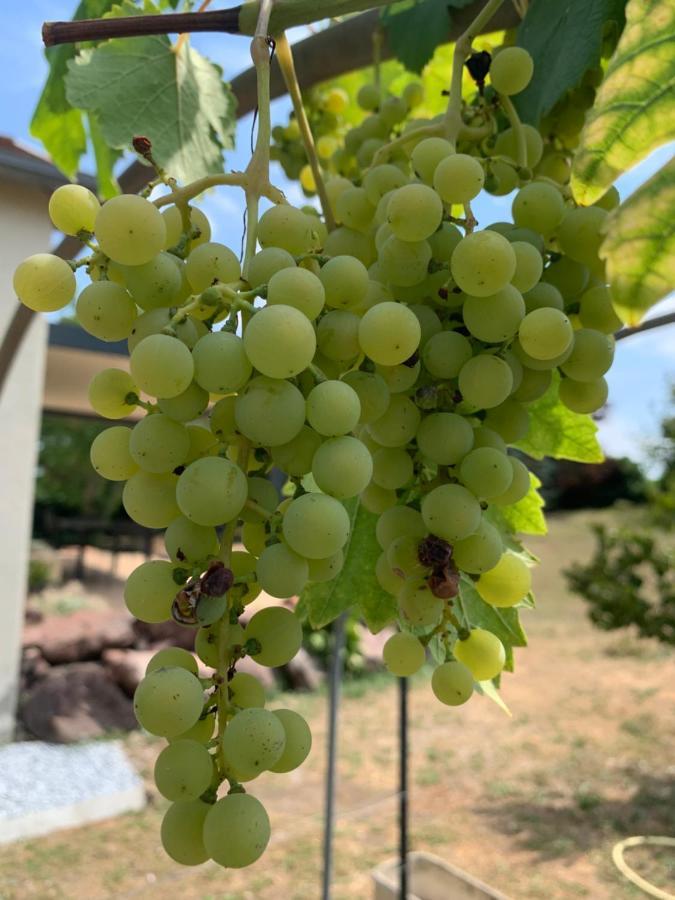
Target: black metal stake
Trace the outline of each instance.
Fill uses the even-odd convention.
[[[343,650],[345,642],[345,628],[346,614],[343,613],[333,624],[332,633],[332,653],[329,682],[328,728],[327,743],[327,771],[326,776],[322,887],[322,900],[330,900],[333,862],[333,843],[334,827],[338,712],[343,664]]]
[[[408,845],[409,841],[408,828],[408,685],[407,678],[399,678],[399,853],[400,885],[399,896],[400,900],[407,900],[408,894]]]

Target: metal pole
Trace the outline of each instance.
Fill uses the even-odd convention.
[[[408,683],[407,678],[399,678],[399,853],[400,885],[399,896],[400,900],[407,900],[408,894],[408,845],[409,841],[408,830]]]
[[[322,900],[330,900],[333,862],[333,843],[335,808],[335,794],[338,712],[343,664],[343,651],[345,640],[345,626],[346,614],[343,613],[334,623],[332,629],[332,655],[329,676],[329,690],[326,781],[324,834],[323,849]]]

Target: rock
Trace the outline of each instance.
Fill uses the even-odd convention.
[[[324,678],[324,674],[319,668],[314,660],[311,656],[304,648],[300,648],[295,657],[282,668],[283,673],[289,683],[292,689],[314,691],[319,688]]]
[[[141,650],[116,648],[111,648],[103,651],[102,659],[106,670],[112,680],[118,684],[127,695],[132,696],[139,683],[145,675],[147,665],[157,649],[145,649]]]
[[[38,647],[27,647],[23,652],[21,662],[22,691],[30,688],[38,681],[46,676],[50,670],[50,665],[44,658]]]
[[[145,648],[159,644],[169,646],[177,646],[192,651],[197,630],[195,627],[183,626],[172,620],[166,622],[153,624],[133,620],[134,643],[137,648]]]
[[[24,629],[22,647],[38,647],[48,662],[53,664],[70,663],[99,657],[104,649],[110,647],[128,647],[133,645],[135,638],[132,619],[127,613],[110,610],[99,610],[83,609],[66,616],[47,616],[40,623],[27,625]]]
[[[261,683],[267,692],[273,690],[277,687],[277,681],[273,669],[262,666],[256,662],[252,657],[247,656],[237,661],[236,668],[237,672],[243,672],[255,676]]]
[[[384,645],[390,636],[394,633],[394,629],[388,627],[376,634],[372,634],[364,625],[357,623],[356,627],[356,631],[358,639],[358,650],[361,654],[363,658],[363,668],[367,671],[376,671],[383,669],[382,652]]]
[[[61,743],[67,743],[100,737],[111,731],[130,730],[137,727],[131,701],[111,679],[100,664],[89,662],[51,668],[48,673],[29,693],[21,705],[20,718],[26,729],[39,739]]]

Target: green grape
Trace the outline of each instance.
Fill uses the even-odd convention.
[[[423,241],[434,233],[441,223],[443,212],[443,206],[441,200],[435,190],[426,185],[418,183],[412,183],[399,188],[393,192],[387,206],[387,221],[393,232],[399,239],[410,242]]]
[[[358,423],[367,424],[382,416],[389,405],[390,393],[384,378],[378,374],[355,370],[347,373],[342,377],[342,381],[350,386],[356,393],[359,399],[361,410]]]
[[[161,843],[168,856],[175,861],[183,865],[200,865],[208,859],[209,855],[204,845],[203,828],[207,813],[211,810],[212,806],[199,800],[174,802],[168,809],[163,818],[161,826]]]
[[[252,366],[245,349],[245,343],[236,335],[229,332],[220,331],[206,334],[198,340],[193,349],[194,375],[196,383],[208,393],[223,394],[236,392],[247,383],[252,373]]]
[[[403,620],[410,626],[423,628],[435,625],[439,622],[443,609],[443,601],[435,596],[425,581],[421,581],[416,578],[407,578],[404,582],[398,596],[399,612]]]
[[[516,270],[512,280],[513,286],[522,292],[530,291],[536,286],[543,272],[543,260],[540,252],[531,243],[522,241],[512,241],[511,245],[516,255]]]
[[[544,235],[548,235],[555,231],[562,220],[565,212],[564,202],[559,189],[546,182],[535,181],[528,184],[519,191],[513,201],[512,208],[512,213],[515,224],[520,227],[529,228]]]
[[[257,557],[262,553],[266,545],[267,533],[263,523],[253,522],[246,522],[242,528],[242,542],[247,551]]]
[[[213,759],[204,745],[196,741],[182,739],[173,742],[163,749],[157,758],[154,769],[154,781],[160,793],[169,800],[196,800],[210,785],[213,775]]]
[[[320,314],[325,302],[325,290],[320,278],[308,270],[298,267],[286,267],[273,274],[269,281],[267,292],[267,305],[283,305],[295,308],[310,320],[315,320]]]
[[[358,336],[360,321],[358,316],[346,310],[331,310],[320,319],[317,328],[317,344],[320,351],[328,359],[340,362],[348,362],[355,358],[360,351]]]
[[[484,423],[499,434],[506,443],[513,443],[525,437],[529,429],[529,414],[525,406],[509,398],[501,404],[488,410]]]
[[[270,712],[254,706],[238,711],[228,724],[222,739],[222,747],[226,761],[246,780],[250,780],[269,768],[280,758],[285,742],[285,733],[280,721]]]
[[[420,349],[424,347],[430,338],[435,335],[442,332],[443,325],[437,313],[429,306],[422,304],[414,304],[409,307],[418,319],[421,328]]]
[[[420,105],[424,99],[424,87],[418,82],[411,82],[404,87],[402,94],[402,98],[410,109]]]
[[[540,360],[533,357],[526,353],[517,337],[511,345],[511,351],[521,362],[523,367],[537,371],[551,371],[568,359],[571,354],[573,347],[573,343],[571,343],[567,350],[561,355],[550,360]]]
[[[424,522],[430,532],[452,543],[465,538],[477,531],[481,520],[481,508],[475,497],[463,486],[456,484],[446,484],[435,488],[422,499],[421,511]]]
[[[342,548],[348,539],[350,531],[350,521],[346,509],[338,500],[324,494],[308,493],[293,500],[285,511],[282,524],[284,539],[295,552],[309,559],[318,559],[328,557]]]
[[[189,436],[184,426],[162,413],[157,413],[147,416],[136,424],[132,430],[129,445],[129,450],[134,461],[142,470],[157,474],[171,472],[184,462],[189,450]]]
[[[569,348],[574,339],[574,333],[570,321],[564,313],[556,309],[545,307],[529,312],[522,321],[518,333],[520,344],[527,354],[536,359],[549,360],[561,355]]]
[[[490,67],[490,78],[493,88],[499,93],[507,95],[513,95],[521,92],[530,83],[534,70],[534,62],[528,51],[520,47],[511,46],[500,49],[493,58]]]
[[[356,154],[356,158],[358,165],[362,168],[370,167],[374,160],[375,155],[381,148],[385,146],[385,141],[378,138],[369,138],[363,142]]]
[[[247,499],[247,484],[246,477],[238,466],[221,457],[207,457],[191,463],[179,477],[176,489],[176,499],[181,512],[190,520],[204,526],[215,526],[234,520],[240,513]]]
[[[546,392],[550,386],[552,381],[552,374],[550,370],[536,370],[523,366],[521,382],[518,387],[511,395],[514,400],[523,403],[529,403],[542,397]]]
[[[599,248],[605,236],[603,230],[608,213],[599,207],[592,206],[575,208],[567,211],[557,231],[557,241],[563,253],[572,259],[587,266],[593,266],[598,259]]]
[[[227,283],[237,282],[241,275],[239,260],[230,248],[222,244],[214,242],[208,242],[195,247],[187,257],[185,265],[186,274],[191,287],[196,294],[204,291],[216,282]]]
[[[217,632],[210,627],[201,627],[197,632],[195,639],[195,651],[204,664],[212,668],[217,668],[219,663],[218,642],[218,637]]]
[[[478,497],[489,499],[504,493],[510,485],[513,475],[512,469],[507,456],[500,451],[490,447],[482,447],[471,451],[463,458],[459,470],[460,479],[467,488]]]
[[[474,628],[466,639],[457,641],[454,648],[454,653],[458,661],[466,666],[477,681],[483,681],[493,679],[502,671],[505,661],[505,649],[500,640],[492,633],[483,629]]]
[[[392,569],[388,561],[386,552],[382,552],[377,560],[375,567],[375,575],[377,581],[384,591],[395,597],[397,597],[402,585],[402,581],[398,574]]]
[[[245,640],[257,640],[261,648],[259,652],[253,655],[256,662],[267,667],[278,667],[286,664],[296,655],[302,643],[302,626],[297,616],[291,611],[283,607],[267,607],[256,612],[251,618],[246,627],[245,634]]]
[[[570,378],[582,382],[589,382],[596,381],[607,372],[613,361],[615,345],[614,337],[586,327],[574,332],[574,342],[571,354],[561,366],[562,371]]]
[[[214,556],[218,553],[219,543],[216,533],[212,527],[196,524],[183,516],[179,516],[168,525],[164,537],[164,541],[167,552],[172,561],[179,563],[186,561],[193,562],[206,559],[210,556]]]
[[[505,235],[510,243],[522,242],[530,244],[533,247],[543,256],[545,252],[546,248],[544,237],[531,229],[527,228],[520,228],[513,226],[511,231]]]
[[[560,401],[569,409],[576,413],[587,414],[595,412],[605,405],[608,395],[608,386],[606,380],[602,377],[593,380],[581,382],[568,378],[563,379],[560,384],[559,393]]]
[[[556,287],[563,297],[567,300],[573,300],[586,289],[589,279],[589,271],[584,265],[566,256],[562,256],[544,270],[542,277],[543,281]]]
[[[364,84],[359,90],[357,94],[357,103],[360,108],[367,111],[375,110],[379,107],[381,99],[380,88],[374,84]]]
[[[101,251],[112,260],[123,265],[134,266],[141,265],[148,262],[163,249],[166,238],[166,231],[164,219],[155,205],[146,199],[137,195],[124,194],[110,199],[98,210],[95,220],[94,229]]]
[[[438,137],[428,137],[416,144],[411,153],[411,161],[414,172],[419,176],[422,181],[429,185],[433,183],[434,174],[440,162],[453,154],[453,147],[446,139]]]
[[[186,669],[194,675],[198,675],[198,668],[197,663],[192,653],[180,647],[166,647],[159,650],[149,661],[146,667],[146,674],[161,668],[177,667]]]
[[[473,693],[474,678],[469,668],[461,662],[451,661],[442,664],[435,668],[432,675],[431,684],[433,693],[440,702],[449,706],[460,706],[467,702]]]
[[[251,379],[244,389],[238,395],[235,405],[235,419],[238,430],[256,445],[268,447],[276,447],[286,444],[298,435],[303,426],[305,418],[305,400],[298,388],[287,381],[258,376]]]
[[[254,502],[260,507],[267,511],[265,515],[257,510],[244,508],[240,515],[241,521],[262,521],[270,516],[276,508],[279,500],[277,488],[267,477],[254,477],[247,478],[248,490],[248,499]]]
[[[336,553],[324,559],[314,560],[308,560],[309,577],[309,581],[317,583],[321,583],[333,580],[343,568],[344,562],[344,554],[341,550]]]
[[[500,532],[492,525],[483,519],[476,533],[462,540],[455,542],[453,549],[453,561],[458,568],[465,572],[477,574],[490,570],[497,564],[503,551],[503,546]]]
[[[531,169],[537,166],[542,157],[544,147],[541,135],[537,129],[527,124],[521,124],[521,129],[525,139],[526,151],[526,166]],[[497,136],[494,149],[495,155],[510,157],[515,163],[517,159],[517,142],[515,133],[512,128],[508,128]],[[517,181],[512,187],[517,186]]]
[[[171,521],[179,515],[180,511],[176,502],[176,476],[172,474],[156,474],[143,471],[138,471],[128,479],[123,489],[122,500],[124,508],[130,518],[135,522],[147,528],[166,528]]]
[[[427,241],[418,241],[414,242],[404,241],[392,234],[379,249],[378,260],[383,275],[387,281],[395,285],[404,287],[418,284],[426,277],[431,256],[431,247]]]
[[[311,471],[313,458],[321,445],[322,439],[314,430],[307,426],[302,426],[301,430],[292,440],[285,444],[271,448],[272,459],[277,466],[287,474],[293,477],[298,477],[306,474]]]
[[[555,286],[545,281],[541,281],[523,295],[527,314],[539,308],[554,308],[561,311],[564,310],[564,301],[561,293]]]
[[[382,198],[391,191],[401,187],[408,181],[403,173],[397,166],[389,164],[384,164],[373,167],[364,174],[363,181],[363,187],[370,203],[376,206]]]
[[[389,390],[390,394],[394,394],[408,392],[416,383],[419,377],[421,369],[421,365],[418,360],[414,366],[405,365],[389,366],[376,365],[376,371],[379,376],[383,378]]]
[[[160,400],[158,404],[161,412],[175,421],[183,423],[189,422],[201,416],[207,408],[209,401],[209,392],[193,381],[187,389],[175,397]]]
[[[283,752],[277,762],[269,770],[276,773],[287,773],[297,768],[305,761],[311,749],[312,741],[311,731],[305,719],[293,710],[285,709],[273,710],[273,714],[277,717],[281,723],[285,733],[285,743]]]
[[[236,431],[235,412],[236,397],[232,396],[227,396],[218,401],[211,409],[210,418],[210,428],[213,434],[222,442],[227,443]]]
[[[146,311],[169,306],[179,301],[179,295],[182,285],[181,263],[176,258],[165,252],[161,252],[147,263],[137,266],[125,267],[124,274],[125,284],[136,304]]]
[[[20,301],[29,308],[37,312],[50,312],[62,309],[73,299],[76,289],[75,275],[71,267],[65,260],[48,253],[40,253],[30,256],[21,262],[14,272],[13,279],[13,288]]]
[[[448,204],[465,204],[477,197],[484,185],[485,175],[483,168],[479,160],[472,156],[459,153],[454,153],[443,158],[436,166],[433,177],[433,187],[443,201]]]
[[[453,331],[444,331],[431,337],[424,346],[422,352],[422,361],[429,374],[440,380],[451,379],[457,377],[462,367],[472,357],[472,350],[470,342],[465,336]]]
[[[283,249],[294,255],[301,255],[308,252],[312,247],[313,243],[311,223],[306,214],[301,210],[286,204],[271,207],[261,217],[258,223],[258,239],[262,249],[271,246]]]
[[[380,116],[386,124],[393,128],[396,125],[401,123],[406,117],[408,110],[407,105],[402,98],[392,96],[387,98],[381,105]]]
[[[362,492],[369,483],[373,474],[373,460],[370,453],[360,440],[346,435],[326,440],[317,450],[313,458],[311,471],[317,486],[325,493],[341,500],[353,497]]]
[[[265,548],[257,562],[256,571],[257,580],[263,590],[271,596],[283,599],[298,596],[302,591],[308,581],[309,575],[307,560],[297,554],[283,543],[277,543]]]
[[[319,277],[325,291],[325,302],[328,307],[345,309],[359,306],[365,298],[369,287],[369,278],[367,270],[362,262],[351,256],[340,255],[332,258],[320,269]]]
[[[324,254],[333,257],[343,255],[355,257],[366,266],[370,266],[374,261],[376,255],[374,241],[371,235],[367,234],[342,226],[331,231],[324,242]]]
[[[496,232],[485,230],[471,233],[464,237],[454,250],[451,260],[451,274],[458,286],[467,293],[474,296],[484,297],[494,294],[506,286],[513,278],[516,268],[516,258],[514,250],[508,240]]]
[[[368,425],[368,433],[381,445],[387,447],[403,447],[413,439],[417,431],[421,417],[419,410],[409,398],[400,394],[392,395],[387,411],[380,417]]]
[[[285,269],[292,269],[296,267],[294,257],[287,251],[279,247],[272,246],[261,250],[253,257],[249,264],[247,278],[250,285],[256,287],[269,283],[276,273]]]
[[[621,200],[619,192],[613,184],[593,205],[594,207],[598,207],[604,210],[610,211],[616,208],[620,204]]]
[[[499,160],[490,160],[488,169],[490,177],[487,182],[486,189],[490,193],[496,196],[504,196],[510,193],[518,187],[520,181],[518,173],[512,164]]]
[[[194,366],[190,351],[181,341],[171,336],[160,334],[153,334],[140,341],[131,353],[130,362],[131,375],[140,388],[148,394],[162,399],[174,397],[185,391],[193,380]]]
[[[419,345],[421,330],[417,317],[405,305],[391,301],[385,301],[368,310],[361,320],[358,335],[361,348],[366,355],[376,363],[387,366],[394,366],[404,362],[413,354]]]
[[[172,205],[165,208],[162,213],[166,231],[165,250],[178,245],[183,234],[183,225],[181,212],[177,206]],[[209,221],[203,211],[197,207],[191,206],[189,211],[190,225],[193,231],[199,230],[198,236],[191,238],[190,246],[194,248],[209,241],[211,236],[211,229]]]
[[[372,482],[360,493],[360,503],[369,512],[379,515],[396,504],[397,500],[397,496],[395,491],[386,489]]]
[[[244,334],[243,341],[246,354],[254,367],[262,374],[272,378],[289,378],[300,373],[311,364],[316,348],[316,338],[313,326],[306,316],[297,309],[284,305],[266,306],[252,317]]]
[[[89,190],[81,185],[73,184],[65,184],[56,189],[50,198],[48,210],[51,221],[57,229],[68,235],[75,236],[80,232],[93,232],[96,216],[100,208],[100,204],[96,196]]]
[[[480,576],[476,584],[476,589],[484,601],[496,607],[503,608],[510,607],[522,601],[531,590],[532,582],[530,569],[522,558],[510,552],[505,552],[494,567]]]
[[[361,411],[358,395],[346,382],[331,380],[319,383],[309,392],[306,405],[308,422],[315,431],[324,436],[336,436],[345,434],[352,431],[358,423]]]
[[[196,460],[206,456],[212,456],[217,454],[219,449],[219,443],[217,438],[207,429],[199,425],[186,425],[190,442],[190,446],[188,454],[184,465],[188,465]]]
[[[233,573],[235,582],[239,582],[238,590],[241,594],[241,600],[242,604],[247,605],[257,598],[261,592],[262,588],[258,581],[254,580],[241,581],[247,576],[254,576],[256,572],[257,557],[248,552],[237,550],[232,552],[230,560],[230,567]]]
[[[130,453],[129,446],[131,429],[125,426],[114,426],[104,430],[97,435],[91,445],[90,452],[91,465],[100,476],[111,481],[124,481],[131,477],[139,468]]]
[[[370,202],[364,189],[360,187],[351,187],[345,191],[341,192],[335,203],[335,215],[338,222],[357,231],[368,232],[375,213],[375,206]]]
[[[513,376],[509,365],[502,359],[493,355],[483,353],[475,356],[465,363],[459,374],[459,389],[465,401],[475,407],[486,409],[496,406],[503,402],[510,394],[513,386]]]
[[[393,299],[392,294],[382,283],[371,276],[371,271],[369,268],[369,279],[368,288],[364,299],[359,306],[354,309],[360,316],[373,306],[383,301]]]
[[[491,502],[498,506],[507,506],[517,503],[522,499],[527,496],[530,490],[530,473],[526,466],[518,459],[510,455],[508,458],[512,468],[513,477],[510,486],[503,494],[492,498]]]
[[[206,715],[199,719],[195,725],[175,737],[168,738],[169,743],[179,740],[192,740],[197,741],[202,744],[206,744],[210,742],[213,736],[215,725],[215,715],[213,714]]]
[[[159,623],[171,619],[171,608],[176,595],[180,589],[173,576],[174,568],[172,563],[162,560],[151,560],[143,563],[131,572],[124,587],[124,596],[126,605],[130,613],[141,621],[149,623]]]
[[[141,726],[147,731],[153,734],[167,737],[174,736],[193,726],[200,717],[204,703],[203,689],[198,679],[184,668],[178,667],[171,667],[156,670],[146,675],[136,689],[133,702],[135,715]]]
[[[502,357],[508,364],[511,370],[513,378],[513,382],[512,393],[518,389],[521,383],[523,375],[523,365],[517,356],[511,351],[511,350],[502,351]]]
[[[583,327],[600,331],[607,334],[612,334],[618,330],[623,323],[616,313],[612,303],[610,289],[604,285],[598,285],[587,290],[583,293],[580,300],[579,317]]]
[[[127,344],[130,354],[145,337],[161,333],[169,325],[172,315],[171,310],[164,308],[158,308],[141,314],[135,320]],[[172,327],[176,333],[176,337],[191,349],[198,340],[197,323],[188,317],[185,321]]]
[[[219,800],[210,808],[205,820],[203,829],[204,843],[208,856],[220,865],[229,868],[242,868],[252,864],[262,855],[269,841],[270,833],[269,819],[263,805],[255,798],[248,794],[235,793],[227,795]]]
[[[416,538],[420,540],[426,536],[427,531],[420,513],[412,507],[404,506],[395,506],[381,514],[376,525],[376,538],[381,548],[386,551],[392,542],[399,537],[408,536]]]
[[[325,179],[326,193],[334,213],[335,210],[335,204],[341,193],[353,186],[350,180],[339,175],[333,175]]]
[[[412,481],[414,469],[411,457],[405,450],[398,448],[382,448],[376,452],[372,458],[372,480],[379,486],[388,490],[397,490]],[[361,489],[365,488],[365,484]]]
[[[484,425],[481,425],[474,428],[474,439],[473,448],[486,447],[491,447],[505,453],[507,449],[504,441],[499,434]]]
[[[422,420],[418,428],[416,437],[419,450],[426,457],[438,465],[454,465],[471,450],[473,442],[473,428],[465,418],[454,413],[441,412],[428,414]]]
[[[525,304],[521,294],[513,285],[509,284],[493,295],[477,297],[469,296],[465,300],[462,311],[465,325],[473,336],[487,343],[503,343],[515,335],[525,315]]]
[[[568,158],[565,153],[547,149],[536,168],[535,172],[536,176],[549,178],[564,186],[569,182],[571,171],[571,167]]]
[[[390,636],[384,645],[382,652],[384,665],[391,674],[400,677],[409,677],[419,671],[425,662],[425,649],[417,637],[407,632],[399,632]]]
[[[236,672],[228,683],[230,702],[235,706],[241,709],[248,708],[263,708],[265,705],[265,691],[263,686],[259,680],[253,675],[243,672]]]

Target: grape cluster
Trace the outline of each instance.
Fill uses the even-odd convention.
[[[262,684],[236,667],[247,654],[264,666],[283,666],[299,651],[301,622],[289,608],[269,606],[242,620],[246,606],[262,592],[283,600],[340,576],[352,525],[344,502],[354,498],[377,519],[375,578],[397,607],[400,630],[385,644],[383,661],[393,674],[407,677],[422,668],[430,640],[439,641],[444,658],[434,669],[431,688],[442,704],[459,705],[471,698],[477,684],[499,677],[508,656],[498,636],[471,623],[457,599],[461,584],[472,585],[484,604],[499,609],[522,604],[531,590],[530,559],[505,536],[504,513],[531,492],[530,472],[510,449],[529,433],[529,408],[560,378],[559,400],[575,413],[590,413],[603,406],[618,325],[598,251],[612,197],[586,209],[572,204],[559,178],[536,172],[546,161],[539,132],[525,128],[528,167],[514,167],[518,134],[499,132],[491,155],[439,135],[414,134],[430,122],[408,118],[423,97],[415,83],[400,98],[386,97],[373,85],[362,87],[357,101],[369,114],[331,155],[335,171],[325,185],[337,227],[330,232],[315,210],[273,205],[257,222],[258,252],[242,266],[232,249],[211,240],[209,221],[197,207],[124,194],[101,205],[86,189],[69,184],[53,193],[49,210],[55,226],[90,243],[94,253],[84,261],[91,283],[77,297],[76,316],[83,328],[104,341],[128,340],[130,370],[106,369],[95,376],[88,391],[95,412],[114,421],[145,411],[136,425],[114,424],[94,439],[91,464],[105,478],[124,482],[123,504],[131,519],[148,528],[163,529],[167,558],[142,563],[129,577],[124,594],[131,613],[147,623],[174,619],[195,630],[195,652],[212,674],[201,678],[193,655],[176,648],[162,650],[152,660],[133,700],[140,725],[169,742],[156,761],[157,788],[172,802],[162,825],[162,842],[171,857],[190,866],[211,858],[225,866],[245,866],[261,856],[270,835],[265,808],[242,787],[265,771],[286,773],[303,763],[312,742],[305,720],[290,710],[267,711]],[[40,253],[19,265],[13,282],[20,300],[36,311],[60,310],[75,296],[74,265]],[[507,168],[517,175],[512,220],[477,230],[470,204],[486,186],[495,189]],[[532,75],[531,59],[522,49],[505,47],[492,62],[491,85],[503,97],[522,91]],[[267,475],[274,466],[288,478],[283,500]],[[408,135],[389,152],[386,138]],[[245,549],[231,550],[236,529]]]

